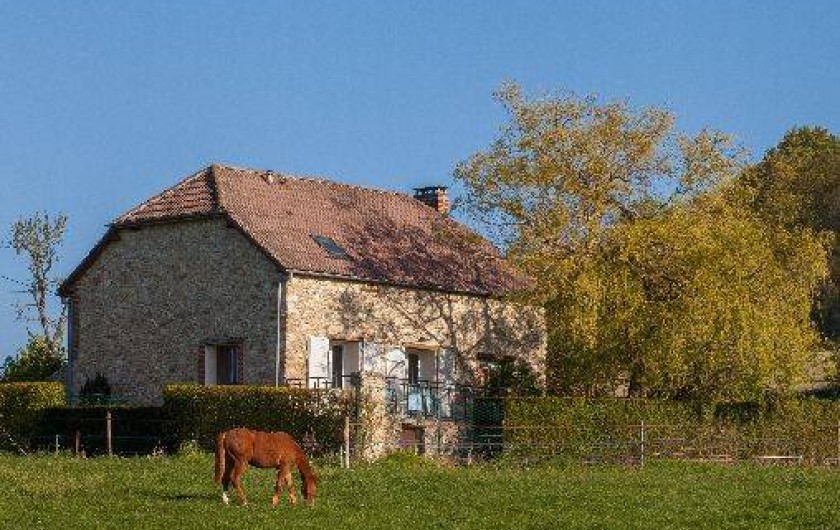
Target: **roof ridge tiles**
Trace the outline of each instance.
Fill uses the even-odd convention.
[[[412,196],[405,192],[355,184],[351,184],[335,180],[331,177],[320,175],[307,175],[270,169],[241,167],[220,163],[213,163],[211,167],[215,166],[221,168],[235,171],[261,173],[271,173],[300,181],[309,181],[315,183],[320,183],[378,193],[397,196],[401,198],[407,198],[415,200]]]

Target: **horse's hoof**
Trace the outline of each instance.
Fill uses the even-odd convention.
[[[224,505],[229,505],[230,501],[226,493],[223,493],[222,496],[222,501]]]

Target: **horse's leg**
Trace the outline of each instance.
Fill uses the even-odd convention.
[[[247,505],[247,500],[241,481],[243,475],[247,466],[247,462],[243,459],[236,459],[231,476],[231,481],[236,491],[241,505]]]
[[[222,498],[225,505],[229,504],[229,498],[227,494],[231,484],[231,476],[233,469],[235,465],[235,460],[229,455],[225,455],[225,469],[223,473],[222,480],[222,489],[223,487]]]
[[[283,483],[282,467],[278,467],[277,470],[275,485],[275,490],[274,494],[272,498],[272,506],[275,507],[279,504],[280,495],[282,491]]]
[[[288,489],[289,500],[291,505],[295,505],[297,501],[297,498],[295,485],[292,479],[291,470],[291,466],[290,462],[284,462],[281,468],[282,477]]]

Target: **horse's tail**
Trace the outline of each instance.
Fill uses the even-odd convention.
[[[311,505],[314,503],[316,491],[317,477],[309,463],[303,451],[298,448],[296,452],[295,461],[297,467],[299,471],[303,487],[302,486],[304,500]]]
[[[225,449],[224,445],[226,432],[222,432],[217,435],[216,439],[215,462],[215,470],[214,479],[216,483],[221,484],[225,469]]]

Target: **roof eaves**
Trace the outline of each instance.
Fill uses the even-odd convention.
[[[331,272],[299,269],[285,269],[285,272],[307,277],[326,279],[330,279],[360,283],[434,292],[464,296],[469,296],[485,298],[501,298],[511,293],[505,292],[497,292],[485,290],[476,290],[456,289],[448,288],[444,286],[437,285],[381,280],[373,279],[349,274],[345,275]]]
[[[111,241],[118,239],[118,228],[114,224],[108,225],[107,231],[79,264],[58,287],[57,292],[60,297],[65,298],[71,294],[73,285],[84,272],[91,266],[94,261]]]
[[[187,221],[203,220],[221,218],[227,218],[224,212],[214,212],[210,213],[193,213],[176,215],[164,216],[157,218],[145,219],[134,221],[116,221],[108,226],[120,228],[139,228],[147,226],[177,223]]]

